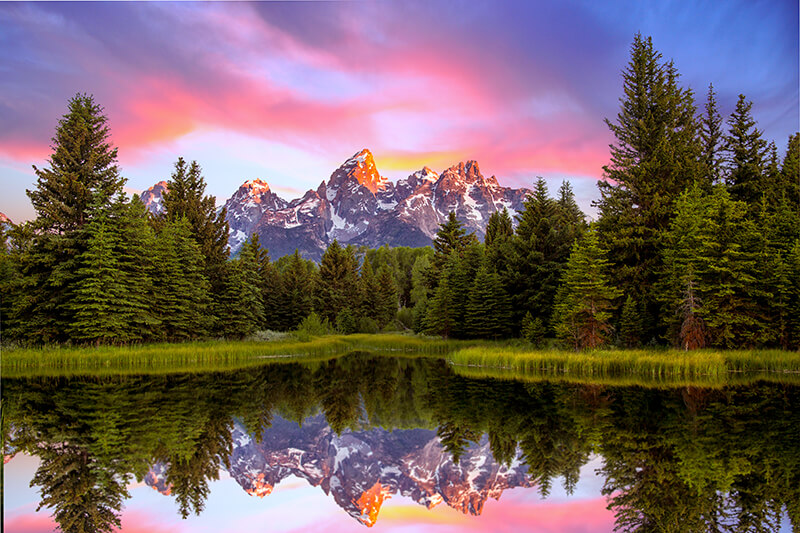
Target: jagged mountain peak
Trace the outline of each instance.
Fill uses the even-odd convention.
[[[348,178],[354,179],[361,185],[370,190],[373,194],[387,187],[388,181],[380,175],[375,164],[373,156],[369,150],[365,148],[355,154],[344,162],[332,175],[328,183],[329,188]]]
[[[149,211],[156,215],[163,213],[163,195],[168,189],[168,183],[166,180],[162,180],[142,192],[139,199],[142,201]]]
[[[481,173],[478,162],[474,160],[469,160],[463,163],[463,161],[447,169],[441,174],[441,178],[456,179],[464,182],[468,184],[476,183],[482,183],[485,181],[483,176]]]
[[[240,189],[244,188],[255,193],[259,193],[268,192],[271,190],[268,183],[258,178],[245,181],[240,187]]]
[[[11,223],[10,219],[4,214],[5,213],[0,212],[0,224]]]

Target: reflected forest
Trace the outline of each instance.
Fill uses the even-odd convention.
[[[63,530],[109,531],[118,526],[129,482],[143,480],[156,464],[164,465],[164,478],[179,515],[201,514],[210,488],[223,466],[230,468],[234,427],[239,424],[254,442],[278,419],[299,424],[320,415],[337,435],[377,428],[396,431],[424,428],[436,433],[444,450],[456,464],[470,445],[486,438],[495,461],[506,465],[518,460],[526,467],[530,482],[544,497],[559,482],[571,493],[581,468],[595,454],[602,456],[603,492],[621,530],[652,531],[775,531],[784,511],[795,528],[800,524],[800,415],[794,407],[800,403],[800,388],[773,384],[711,388],[650,388],[476,379],[460,376],[442,359],[388,357],[357,352],[316,364],[274,364],[236,372],[147,376],[24,378],[4,380],[3,403],[4,456],[24,452],[42,459],[32,483],[41,489],[41,507],[48,507]]]

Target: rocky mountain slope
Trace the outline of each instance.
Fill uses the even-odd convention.
[[[371,526],[376,522],[381,505],[385,500],[398,493],[430,508],[443,503],[466,514],[479,515],[489,497],[498,499],[505,489],[532,486],[526,467],[517,459],[510,465],[499,465],[492,457],[486,437],[469,447],[456,465],[442,446],[434,431],[422,429],[388,431],[379,428],[366,431],[345,431],[339,436],[331,430],[322,414],[304,421],[302,426],[275,416],[271,427],[265,428],[262,441],[256,443],[241,425],[237,424],[233,432],[234,449],[231,456],[229,473],[248,494],[262,498],[270,494],[276,485],[289,476],[305,479],[311,485],[318,486],[349,514],[364,525]],[[164,465],[155,465],[145,479],[145,483],[168,495],[172,487],[164,484]]]
[[[329,243],[336,239],[341,243],[376,247],[386,244],[393,246],[422,246],[431,244],[440,223],[444,222],[452,210],[471,232],[482,238],[489,216],[496,211],[508,208],[512,216],[523,207],[523,203],[530,190],[501,187],[495,177],[484,178],[476,161],[460,162],[439,174],[426,167],[395,183],[381,176],[369,150],[364,149],[347,160],[314,190],[307,191],[301,198],[285,201],[270,190],[268,183],[258,179],[245,182],[225,203],[230,230],[229,243],[234,254],[250,234],[257,233],[273,259],[293,253],[296,248],[307,258],[319,259]],[[144,202],[154,212],[158,212],[164,181],[141,194]]]

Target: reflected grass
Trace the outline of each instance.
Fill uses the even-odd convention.
[[[561,350],[533,350],[516,347],[488,346],[476,346],[455,350],[447,356],[457,373],[474,377],[500,377],[532,381],[553,380],[586,383],[623,385],[662,384],[666,386],[748,383],[761,380],[791,383],[800,383],[800,353],[776,350],[699,350],[690,352],[668,349],[642,350],[597,350],[580,352]]]

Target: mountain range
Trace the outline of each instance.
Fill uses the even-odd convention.
[[[228,472],[248,495],[264,498],[281,482],[291,475],[303,479],[313,486],[318,486],[352,517],[366,526],[374,526],[383,501],[398,493],[428,508],[443,503],[465,514],[479,515],[489,497],[499,499],[504,490],[516,487],[529,487],[534,484],[519,456],[509,465],[499,464],[492,458],[487,436],[466,448],[457,465],[443,448],[435,431],[424,429],[396,430],[390,431],[379,428],[362,431],[345,430],[339,435],[332,431],[322,414],[306,419],[302,425],[278,417],[274,418],[270,427],[264,428],[262,440],[257,443],[238,422],[233,429],[233,447]],[[166,465],[156,463],[145,478],[145,483],[164,494],[170,494],[171,486],[165,482]]]
[[[250,234],[257,233],[262,245],[268,249],[273,259],[293,253],[297,248],[304,257],[319,260],[330,242],[337,239],[340,243],[376,247],[384,245],[417,247],[431,244],[439,226],[452,210],[467,229],[482,239],[490,214],[507,207],[512,218],[521,209],[530,189],[501,187],[495,177],[485,178],[475,160],[461,162],[439,173],[426,167],[394,183],[381,176],[370,151],[365,148],[347,160],[314,190],[307,191],[302,197],[288,201],[275,194],[265,181],[258,179],[248,180],[224,203],[230,228],[229,245],[234,255]],[[163,180],[142,193],[141,198],[151,212],[158,213],[162,210],[162,195],[168,184]]]

